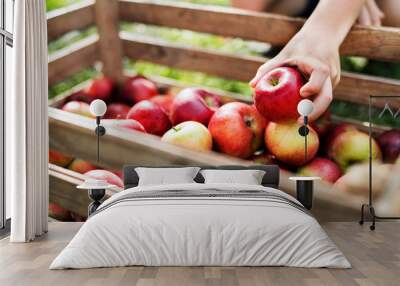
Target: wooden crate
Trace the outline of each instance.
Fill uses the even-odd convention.
[[[128,21],[216,34],[222,36],[233,37],[266,42],[276,45],[283,45],[297,32],[304,22],[304,20],[270,14],[249,12],[230,8],[204,6],[164,1],[124,0],[120,1],[99,0],[83,2],[48,14],[48,27],[49,41],[73,30],[80,30],[93,25],[97,26],[98,34],[77,42],[49,57],[49,84],[53,84],[85,68],[93,66],[97,62],[102,62],[103,66],[102,72],[118,82],[122,82],[125,76],[122,69],[122,57],[143,60],[176,68],[198,71],[228,79],[247,81],[254,75],[257,69],[266,59],[261,57],[237,55],[197,48],[190,48],[157,40],[120,33],[118,29],[118,21]],[[139,132],[127,134],[118,128],[109,128],[101,143],[101,167],[121,168],[123,164],[175,164],[179,165],[200,164],[251,164],[251,162],[213,152],[201,153],[164,143],[157,137]],[[53,99],[49,108],[50,148],[93,162],[96,160],[95,137],[93,133],[95,121],[56,109],[70,92]],[[351,31],[341,47],[341,54],[367,57],[373,59],[392,61],[400,61],[400,30],[393,28],[360,27],[356,26]],[[359,104],[367,104],[369,95],[383,96],[400,94],[400,81],[346,72],[343,72],[341,82],[335,90],[335,98]],[[351,197],[335,190],[327,183],[319,182],[316,186],[314,211],[318,218],[326,220],[353,219],[358,213],[361,202],[358,197]],[[69,189],[74,187],[75,181],[67,180],[63,170],[51,167],[51,182],[58,182],[51,185],[50,199],[60,203],[74,211],[81,213],[86,202],[76,205],[67,201],[67,197],[73,195]],[[287,180],[291,173],[281,172],[281,188],[291,194],[295,193],[294,183]],[[235,94],[214,90],[225,101],[238,100],[247,101]],[[177,87],[184,87],[180,83],[167,79],[158,77],[153,79],[159,84]],[[365,123],[352,121],[353,124],[365,129]],[[381,132],[384,128],[376,127],[374,132]],[[62,199],[62,192],[71,194]]]

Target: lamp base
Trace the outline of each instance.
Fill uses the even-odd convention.
[[[106,134],[106,130],[104,126],[100,125],[98,125],[95,130],[95,134],[99,136],[104,136]]]
[[[365,220],[364,219],[364,215],[365,209],[367,209],[372,220],[372,224],[370,226],[370,230],[375,230],[375,224],[377,219],[380,220],[400,220],[400,217],[384,217],[378,216],[376,215],[374,207],[370,204],[363,204],[361,208],[361,218],[359,222],[360,225],[363,225]]]
[[[298,130],[299,134],[304,137],[308,135],[309,133],[309,128],[306,126],[305,125],[301,126]]]

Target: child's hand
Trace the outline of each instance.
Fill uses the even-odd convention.
[[[312,39],[299,33],[294,37],[276,57],[270,60],[259,68],[255,77],[251,80],[250,85],[254,88],[258,82],[266,73],[275,68],[286,65],[296,66],[309,81],[300,89],[300,95],[306,98],[314,95],[314,111],[309,117],[310,121],[314,121],[326,111],[332,100],[332,88],[340,81],[340,63],[338,49],[327,41],[322,41],[319,39]]]

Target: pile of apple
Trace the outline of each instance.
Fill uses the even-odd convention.
[[[293,67],[280,67],[266,74],[256,85],[254,95],[254,105],[238,102],[231,102],[223,104],[219,96],[208,91],[198,88],[186,88],[174,94],[167,90],[159,90],[154,82],[142,76],[135,76],[128,79],[120,88],[107,77],[96,78],[87,88],[69,96],[61,109],[90,117],[89,104],[96,99],[101,99],[108,104],[107,113],[103,116],[111,123],[125,128],[127,133],[132,129],[161,137],[162,141],[205,152],[213,150],[232,156],[265,164],[277,163],[284,169],[304,175],[320,176],[326,181],[334,183],[348,171],[350,166],[367,161],[369,154],[369,136],[348,123],[335,126],[330,123],[329,113],[324,114],[319,120],[311,124],[308,139],[307,161],[304,155],[304,137],[299,135],[298,130],[301,125],[298,121],[297,105],[302,100],[299,91],[305,82],[305,78]],[[373,159],[380,161],[384,159],[388,162],[393,162],[400,152],[400,131],[391,131],[372,141]]]

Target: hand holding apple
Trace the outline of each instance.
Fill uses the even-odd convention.
[[[280,67],[270,71],[261,78],[255,87],[254,102],[257,109],[262,115],[270,121],[277,122],[292,120],[296,120],[299,116],[297,109],[297,105],[303,99],[300,95],[300,88],[304,85],[305,81],[299,71],[291,67]]]
[[[162,141],[186,147],[193,150],[204,151],[210,151],[212,148],[212,138],[210,133],[206,127],[202,124],[198,122],[194,121],[186,121],[175,126],[171,129],[165,133],[161,139]]]
[[[253,155],[255,151],[261,147],[262,143],[263,132],[266,124],[265,120],[254,107],[244,103],[236,102],[231,102],[220,107],[211,118],[208,127],[218,150],[229,155],[241,158],[248,158]]]

